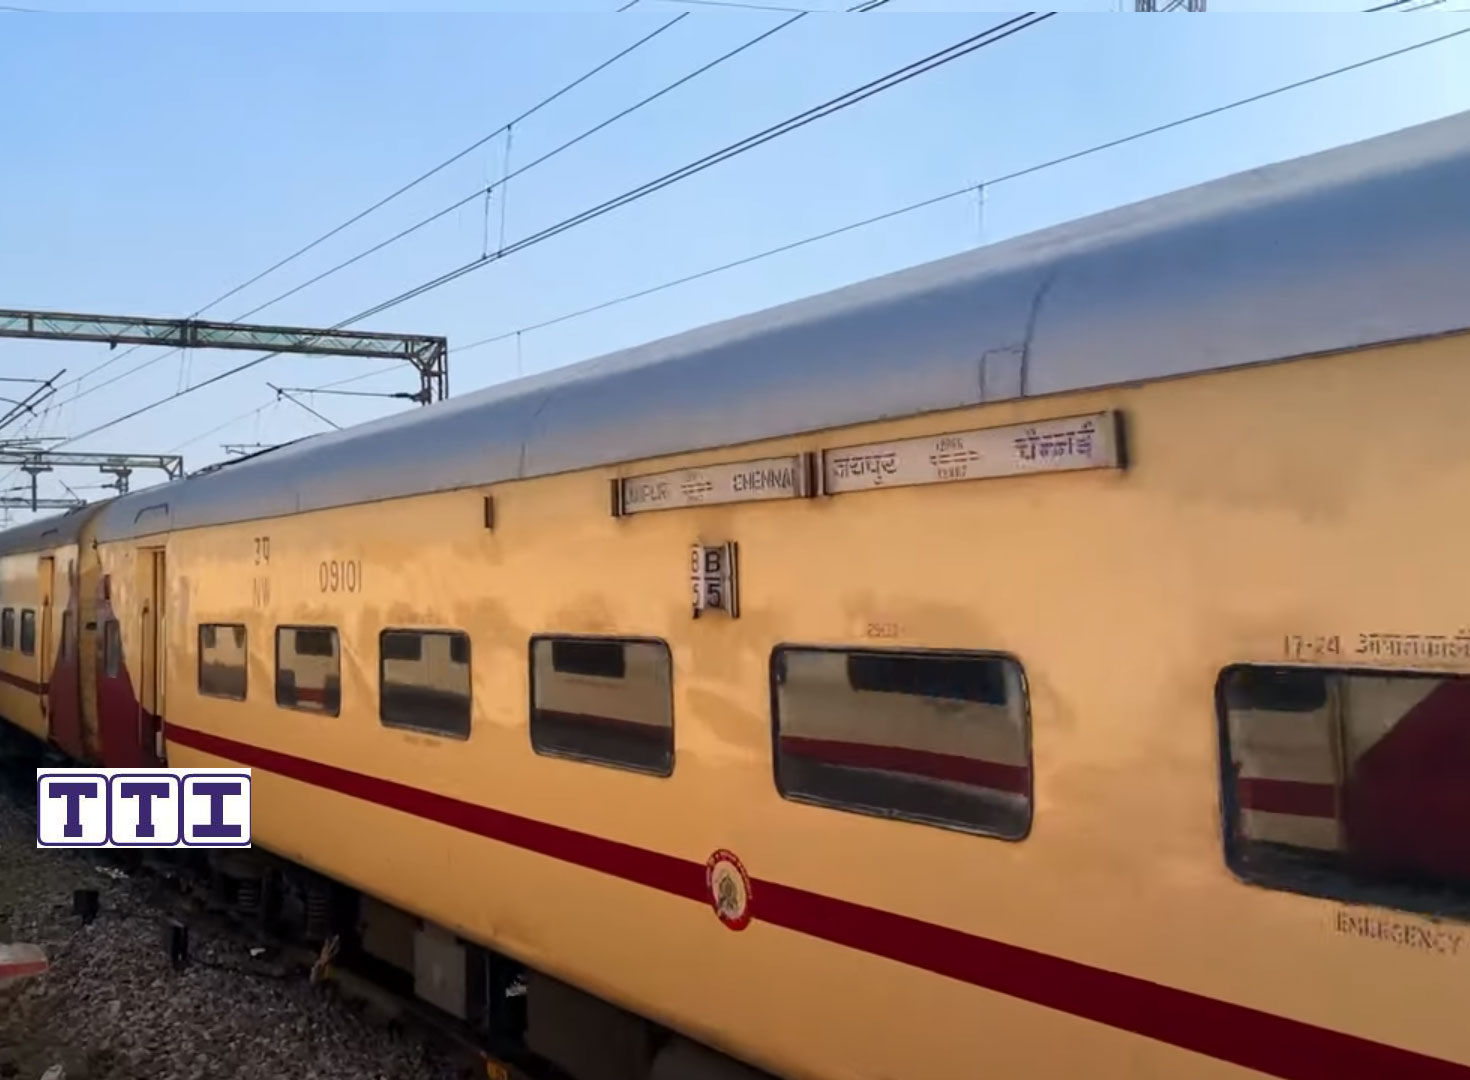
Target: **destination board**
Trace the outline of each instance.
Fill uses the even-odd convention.
[[[620,515],[704,505],[801,498],[810,495],[809,471],[806,454],[712,465],[625,478],[617,481],[615,507]]]
[[[1122,458],[1115,412],[1107,412],[1045,421],[826,450],[822,459],[824,490],[827,494],[1049,472],[1120,467]]]

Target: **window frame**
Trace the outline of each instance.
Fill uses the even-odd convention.
[[[880,647],[867,644],[831,645],[782,641],[773,646],[768,657],[767,669],[770,715],[770,743],[773,786],[781,798],[789,802],[904,824],[935,828],[964,835],[1016,844],[1028,839],[1033,829],[1036,814],[1033,718],[1026,666],[1016,654],[1006,650],[911,646]],[[1027,810],[1025,828],[1014,836],[952,820],[932,818],[838,801],[809,794],[788,791],[782,782],[780,771],[782,756],[780,748],[781,720],[777,666],[782,654],[787,651],[841,655],[847,658],[861,654],[942,659],[986,660],[1012,664],[1018,673],[1022,700],[1023,741],[1027,782],[1025,796]]]
[[[248,625],[243,623],[209,623],[201,622],[196,624],[196,690],[199,696],[220,700],[242,703],[247,701],[250,687],[249,665],[250,653]],[[244,684],[240,695],[217,693],[205,689],[203,675],[203,657],[204,653],[203,634],[206,627],[210,627],[216,631],[221,628],[233,629],[237,627],[244,631],[244,659],[242,665],[245,677]]]
[[[37,640],[38,626],[36,609],[23,607],[20,611],[19,629],[17,637],[17,648],[23,656],[32,657],[37,656]],[[30,641],[29,648],[26,647],[26,631],[27,621],[30,628],[29,633]],[[29,620],[25,617],[29,615]]]
[[[673,775],[677,761],[677,721],[675,703],[675,668],[672,649],[667,640],[654,636],[630,635],[598,635],[542,632],[531,635],[528,641],[528,692],[527,733],[532,750],[537,756],[594,765],[658,779],[668,779]],[[536,712],[536,645],[541,642],[568,641],[578,643],[651,645],[661,649],[667,661],[668,681],[669,748],[666,766],[659,770],[621,760],[561,750],[547,749],[537,746],[534,731]],[[565,672],[584,678],[614,678],[610,676],[585,675]],[[624,673],[620,681],[627,681],[626,656],[624,656]]]
[[[1436,916],[1462,921],[1470,919],[1470,883],[1435,887],[1362,877],[1334,864],[1330,857],[1302,855],[1299,873],[1286,872],[1282,866],[1253,865],[1243,856],[1242,843],[1250,843],[1240,836],[1240,809],[1229,728],[1230,710],[1225,692],[1230,674],[1241,670],[1309,672],[1330,680],[1333,676],[1381,678],[1429,679],[1441,682],[1459,679],[1470,681],[1470,672],[1413,668],[1331,666],[1267,661],[1238,661],[1224,665],[1217,674],[1214,689],[1218,761],[1217,775],[1221,821],[1221,852],[1227,871],[1238,881],[1258,888],[1320,900],[1357,905],[1366,904],[1409,915]]]
[[[315,715],[340,717],[342,709],[341,677],[342,663],[342,647],[340,630],[336,626],[321,624],[279,624],[275,626],[274,641],[274,702],[276,707]],[[331,634],[334,647],[333,652],[336,662],[336,675],[338,686],[336,708],[328,710],[325,706],[325,700],[322,708],[306,708],[296,703],[282,702],[280,694],[281,656],[281,633],[290,630],[293,635],[293,649],[295,642],[294,633],[301,630],[327,632]],[[318,656],[322,654],[311,654],[294,651],[295,656]]]
[[[377,640],[377,709],[380,728],[414,734],[427,735],[466,743],[474,732],[474,687],[473,642],[469,630],[437,626],[411,626],[395,625],[380,628]],[[465,639],[468,652],[466,661],[468,713],[466,728],[463,733],[411,724],[389,722],[384,716],[384,665],[386,661],[382,647],[384,637],[390,633],[419,635],[419,656],[414,660],[400,660],[406,663],[417,663],[423,660],[422,636],[437,634],[451,637],[460,636]]]

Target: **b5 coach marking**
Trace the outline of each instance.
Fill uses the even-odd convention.
[[[37,769],[37,847],[251,847],[251,771],[247,768],[158,769]]]

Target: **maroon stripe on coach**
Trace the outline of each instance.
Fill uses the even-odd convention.
[[[704,867],[681,859],[401,784],[168,723],[165,728],[167,741],[350,796],[694,900],[705,901]]]
[[[23,676],[0,670],[0,681],[12,685],[29,692],[39,694],[47,693],[49,689],[47,684],[34,681]]]
[[[752,881],[751,903],[754,919],[1288,1080],[1343,1080],[1355,1077],[1392,1077],[1396,1080],[1470,1080],[1470,1068],[1456,1063],[864,905],[762,879]],[[180,745],[397,810],[702,903],[707,902],[703,864],[546,823],[169,723],[166,738]]]

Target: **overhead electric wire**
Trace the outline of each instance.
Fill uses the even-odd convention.
[[[1004,21],[984,31],[902,67],[734,143],[551,226],[545,228],[491,254],[469,262],[333,325],[330,330],[342,329],[453,281],[487,264],[551,238],[773,140],[884,91],[1043,22],[1055,13],[1026,13]],[[203,388],[264,363],[278,353],[267,353],[68,438],[61,445],[66,445],[94,435]]]
[[[1469,33],[1467,28],[1343,66],[1114,139],[987,180],[980,181],[744,257],[512,330],[452,348],[451,353],[460,353],[513,338],[732,269],[973,193],[977,189],[1013,180],[1266,99]],[[312,392],[323,391],[384,375],[399,370],[397,364],[312,387]],[[271,406],[268,401],[168,451],[175,452]]]
[[[408,227],[397,234],[327,270],[243,314],[240,319],[247,318],[384,248],[484,195],[488,195],[517,177],[541,165],[589,137],[635,112],[717,66],[737,56],[803,18],[805,13],[799,13],[726,52],[578,134],[485,186],[478,188],[457,201]]]
[[[796,15],[704,65],[485,187],[474,192],[398,233],[238,316],[234,321],[241,321],[368,257],[482,196],[488,196],[493,190],[610,125],[794,23],[807,12],[798,10]],[[568,91],[671,27],[685,16],[681,14],[499,128],[285,258],[196,311],[193,318],[267,276],[373,212],[531,115]],[[112,385],[181,351],[174,349],[152,358],[106,381],[73,395],[71,401]],[[65,386],[73,385],[140,348],[135,346],[74,378]],[[617,10],[629,10],[639,0],[633,0]],[[867,10],[889,0],[858,6]]]
[[[452,348],[451,354],[462,353],[548,327],[726,271],[909,213],[971,193],[978,185],[971,185],[854,222],[712,267],[570,312]],[[371,374],[358,377],[368,378]]]
[[[195,318],[299,258],[356,223],[362,220],[554,102],[567,93],[648,43],[687,17],[688,12],[679,14],[560,88],[496,129],[443,160],[413,179],[247,280],[223,293],[191,314],[189,318]],[[142,346],[133,346],[120,354],[116,354],[71,380],[60,389],[76,384],[138,350]],[[182,350],[174,349],[155,359],[163,359]],[[235,321],[248,317],[252,312],[238,317]]]
[[[976,184],[972,184],[904,207],[691,275],[540,323],[537,327],[555,323],[751,262],[972,192],[977,186],[988,186],[1018,178],[1262,100],[1356,70],[1470,33],[1470,28],[1445,34],[1355,62],[1175,120],[1108,141]],[[267,408],[270,401],[191,439],[176,449],[192,444]],[[339,386],[379,376],[397,369],[397,364],[373,372],[363,373],[322,385],[326,387]],[[456,352],[512,337],[531,328],[525,328],[462,346]],[[171,401],[170,397],[138,410],[142,412]],[[112,422],[119,423],[131,418],[136,412]],[[236,370],[255,366],[253,361]],[[227,377],[233,372],[227,372],[218,377]]]
[[[279,397],[273,399],[253,408],[170,449],[168,453],[176,453],[183,448],[210,436],[279,403]],[[309,392],[322,391],[394,372],[401,371],[401,365],[396,363],[370,372],[360,373],[311,388]]]
[[[456,347],[453,352],[462,352],[571,319],[753,262],[968,194],[980,187],[988,187],[1032,174],[1316,83],[1470,33],[1470,28],[1452,32],[1358,61],[1148,128],[987,180],[972,184],[742,258],[511,331]],[[269,407],[272,402],[267,402],[173,448],[173,452],[218,432]],[[318,390],[341,386],[387,374],[398,369],[398,364],[320,385]]]
[[[495,185],[477,190],[380,242],[296,285],[286,291],[238,316],[236,322],[246,319],[296,294],[328,277],[397,242],[483,196],[491,191]]]
[[[294,387],[276,388],[278,392],[287,393],[317,394],[384,399],[415,400],[420,399],[420,395],[403,391],[396,392],[374,391],[359,391],[328,388],[324,386],[315,387]]]
[[[338,263],[247,311],[233,320],[237,322],[250,317],[359,262],[482,197],[487,196],[510,181],[544,163],[598,132],[639,110],[717,66],[735,57],[800,20],[804,14],[797,14],[718,56],[618,112],[567,140],[488,185],[480,187],[386,239]],[[149,358],[106,381],[91,386],[73,395],[69,400],[74,401],[114,384],[167,359],[182,350],[173,349]],[[87,374],[94,373],[107,365],[103,363]]]
[[[1468,33],[1467,28],[1328,71],[1095,145],[1021,169],[970,184],[712,267],[550,318],[455,347],[450,352],[457,354],[510,339],[685,284],[942,203],[1027,176],[1178,127],[1207,118]],[[370,378],[382,371],[355,376],[349,381]]]
[[[297,398],[290,392],[267,382],[267,386],[271,387],[280,396],[291,402],[327,424],[335,430],[341,430],[341,426]]]
[[[490,133],[476,140],[337,226],[331,229],[247,281],[223,294],[199,310],[206,311],[284,266],[397,198],[530,117],[580,85],[667,31],[689,14],[681,13],[589,70]]]
[[[220,424],[207,431],[169,449],[167,453],[176,454],[186,447],[203,440],[273,406],[278,406],[280,403],[279,399],[273,399],[265,403]]]
[[[347,327],[440,287],[483,266],[551,238],[748,151],[934,69],[1045,21],[1055,13],[1036,14],[1029,12],[1016,17],[810,109],[598,205],[530,235],[502,249],[468,262],[353,316],[332,329]]]
[[[482,193],[477,192],[426,218],[376,245],[296,286],[270,301],[241,315],[235,322],[245,319],[269,306],[305,289],[326,277],[349,266],[437,220],[472,201]],[[152,357],[101,382],[93,384],[73,395],[66,403],[74,402],[126,379],[178,353],[181,349],[172,349]]]
[[[319,385],[311,390],[323,391],[338,387],[398,370],[400,366],[395,364],[389,367],[381,368],[374,372],[360,373],[335,381]]]
[[[811,9],[746,2],[742,0],[663,0],[668,2],[691,5],[777,12],[787,12],[810,13]]]

